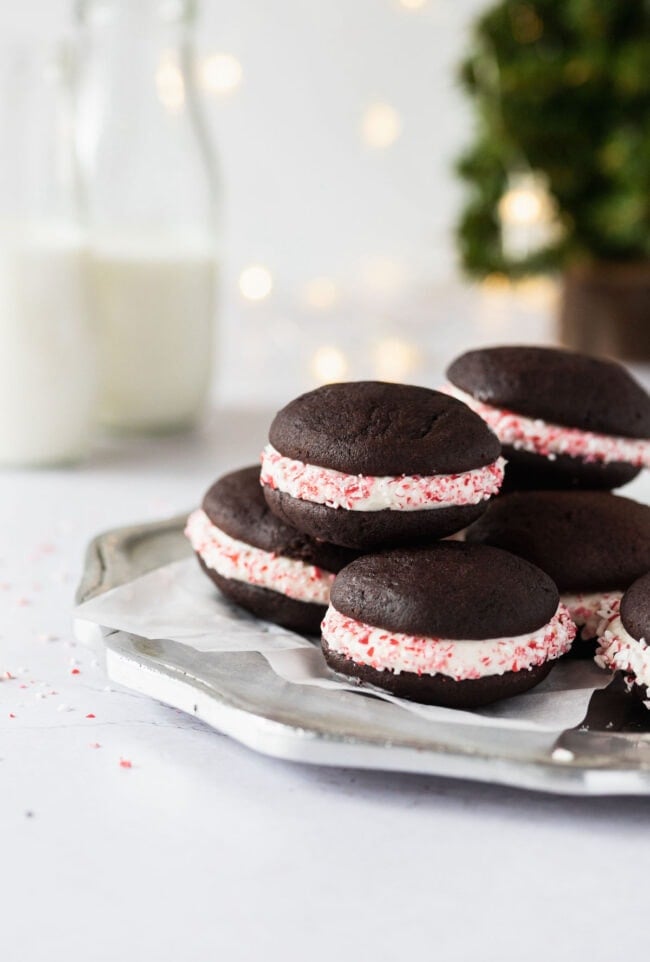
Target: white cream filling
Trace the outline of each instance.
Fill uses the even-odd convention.
[[[455,506],[476,505],[496,494],[503,480],[505,460],[500,457],[495,462],[470,471],[447,475],[381,476],[351,475],[332,469],[306,463],[283,456],[269,443],[261,454],[261,483],[269,488],[283,492],[296,499],[347,510],[371,512],[386,510],[401,511],[427,510]]]
[[[633,680],[636,684],[650,688],[650,648],[645,639],[635,639],[626,631],[619,614],[611,619],[599,641],[599,646],[594,660],[600,667],[614,671],[619,670],[628,676],[628,681]],[[650,707],[650,702],[646,701],[646,705]]]
[[[327,605],[334,574],[292,558],[272,553],[233,538],[212,523],[205,512],[199,509],[190,514],[185,532],[193,548],[200,556],[206,566],[224,577],[271,590],[298,601]]]
[[[512,411],[495,407],[475,397],[452,384],[445,384],[439,390],[459,399],[481,416],[503,444],[514,449],[542,455],[552,461],[561,455],[577,458],[587,463],[601,463],[605,464],[623,462],[638,467],[650,467],[650,440],[643,438],[628,438],[602,434],[531,418]]]
[[[585,640],[590,640],[599,636],[604,625],[614,614],[622,596],[622,591],[611,591],[609,592],[602,592],[563,594],[560,599],[568,609],[575,623],[580,629],[580,637]]]
[[[330,604],[322,625],[322,634],[329,648],[357,663],[398,674],[402,672],[431,675],[442,674],[459,681],[529,669],[559,657],[570,649],[575,633],[575,626],[566,609],[561,603],[551,621],[534,632],[517,637],[480,640],[453,640],[411,635],[368,625],[340,613]]]

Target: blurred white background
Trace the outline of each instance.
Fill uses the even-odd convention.
[[[470,344],[505,340],[546,340],[552,335],[553,287],[546,281],[531,282],[515,290],[498,278],[476,289],[459,280],[452,229],[461,197],[452,162],[470,133],[471,116],[455,82],[456,67],[468,44],[470,23],[486,0],[288,0],[202,1],[197,39],[205,107],[221,159],[224,203],[224,247],[216,394],[223,402],[272,404],[324,380],[358,376],[433,381],[454,353]],[[4,38],[54,39],[71,25],[73,0],[25,0],[19,5],[2,4],[0,24]]]

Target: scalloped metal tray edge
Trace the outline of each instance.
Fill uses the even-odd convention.
[[[165,641],[152,642],[123,632],[102,633],[98,628],[92,636],[105,644],[109,677],[117,683],[180,709],[256,751],[282,759],[313,764],[397,771],[476,780],[532,790],[575,795],[650,795],[650,737],[625,734],[603,734],[577,731],[569,733],[572,758],[565,760],[551,757],[556,741],[550,733],[501,731],[471,726],[435,725],[371,696],[362,699],[355,693],[323,691],[285,683],[274,673],[259,653],[205,654]],[[183,517],[117,529],[98,535],[89,545],[77,598],[80,602],[189,553],[182,531]]]

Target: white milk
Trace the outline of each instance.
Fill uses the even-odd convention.
[[[94,339],[86,297],[87,259],[80,237],[74,232],[45,227],[5,226],[0,231],[0,464],[42,465],[71,462],[83,457],[89,446],[94,410],[96,376]]]
[[[108,243],[97,243],[91,252],[91,272],[95,313],[99,331],[101,387],[100,418],[108,428],[130,431],[165,431],[190,425],[201,412],[208,393],[211,372],[216,293],[216,264],[214,255],[209,245],[167,241],[139,241],[117,239]]]

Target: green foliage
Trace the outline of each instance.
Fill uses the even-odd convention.
[[[472,53],[460,67],[460,81],[475,104],[477,124],[474,142],[459,160],[456,169],[468,188],[468,198],[458,226],[458,238],[465,269],[479,276],[496,270],[513,276],[560,267],[578,260],[636,261],[650,257],[650,0],[502,0],[487,11],[475,24]],[[497,206],[505,190],[508,173],[522,167],[545,173],[564,231],[561,242],[522,262],[510,262],[502,254]]]

